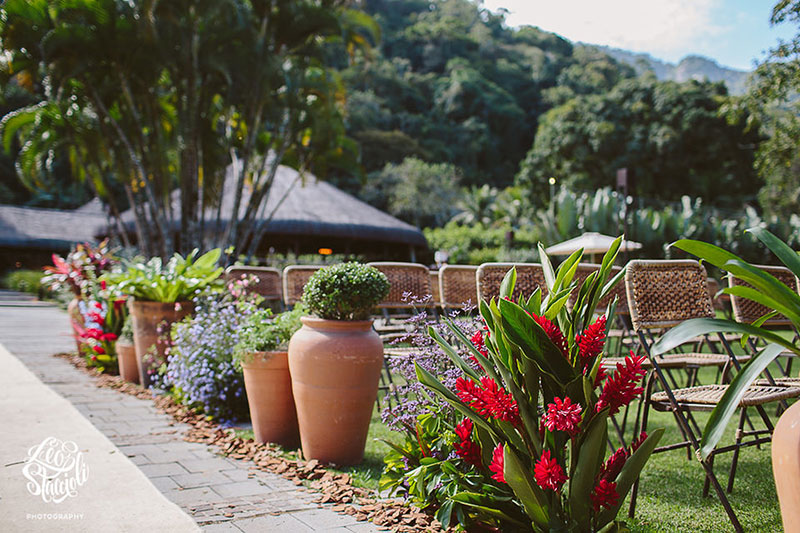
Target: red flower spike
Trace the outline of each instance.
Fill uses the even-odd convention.
[[[101,355],[106,353],[104,348],[101,346],[97,345],[92,347],[95,353]]]
[[[467,462],[478,467],[482,466],[480,448],[471,438],[473,426],[472,421],[468,418],[464,418],[461,423],[455,427],[455,432],[460,441],[455,443],[454,450],[458,456],[462,458]]]
[[[637,450],[644,442],[647,438],[648,437],[647,432],[643,431],[638,438],[633,441],[631,445],[631,454]]]
[[[603,479],[609,482],[615,481],[630,454],[628,450],[624,447],[619,447],[606,461],[602,466],[598,475],[598,479]]]
[[[110,341],[114,341],[117,340],[118,336],[116,334],[112,333],[106,333],[102,335],[101,335],[99,340],[106,342]]]
[[[579,356],[584,369],[593,365],[595,359],[602,352],[605,342],[606,334],[605,330],[606,326],[606,318],[604,314],[592,324],[586,328],[582,334],[576,335],[576,343],[579,348]]]
[[[508,393],[493,380],[487,376],[480,379],[480,386],[471,380],[459,377],[456,381],[457,396],[465,403],[482,416],[489,416],[496,419],[509,422],[516,426],[520,426],[521,422],[518,406],[510,393]]]
[[[565,397],[563,401],[559,398],[555,397],[552,403],[548,404],[547,411],[543,416],[544,425],[550,432],[561,431],[567,432],[570,436],[574,436],[579,430],[579,425],[581,421],[581,413],[582,409],[580,405],[572,403],[569,397]]]
[[[557,346],[565,358],[569,359],[569,353],[567,341],[560,329],[550,320],[543,316],[539,316],[533,313],[529,313],[532,318],[541,326],[553,344]]]
[[[492,456],[492,461],[488,469],[493,473],[492,478],[496,481],[503,483],[506,483],[504,476],[504,453],[503,444],[499,443],[494,450]]]
[[[557,463],[556,459],[552,458],[549,450],[545,450],[534,466],[534,478],[537,484],[544,490],[552,490],[557,493],[568,479],[562,467]]]
[[[599,512],[601,508],[611,508],[618,504],[619,496],[616,490],[616,483],[607,481],[606,479],[601,479],[595,487],[590,496],[593,506],[595,512]]]
[[[483,356],[488,358],[488,353],[482,333],[480,331],[476,331],[474,335],[470,338],[473,345]],[[476,357],[470,354],[470,360],[476,364],[480,365],[480,364]]]
[[[614,415],[624,406],[631,402],[634,398],[643,392],[643,388],[637,385],[646,373],[642,366],[645,356],[635,356],[631,350],[631,355],[625,358],[625,364],[617,363],[615,372],[606,380],[596,406],[598,412],[604,408],[609,406],[609,414]]]
[[[85,338],[97,340],[101,340],[102,334],[103,336],[103,331],[99,329],[95,328],[88,328],[82,331],[81,337]]]
[[[105,280],[101,280],[100,284],[101,286],[101,290],[106,290],[107,288],[107,282]]]

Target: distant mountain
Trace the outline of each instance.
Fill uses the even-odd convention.
[[[751,72],[743,71],[721,66],[716,62],[703,56],[691,55],[684,58],[676,65],[657,59],[646,53],[636,53],[620,49],[604,46],[584,44],[578,46],[585,46],[601,50],[620,62],[630,65],[640,74],[648,70],[652,71],[659,80],[671,80],[681,82],[693,79],[700,80],[707,79],[712,82],[723,81],[727,86],[729,93],[735,95],[742,95],[746,90],[747,80]]]

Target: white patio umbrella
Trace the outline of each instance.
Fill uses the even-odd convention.
[[[609,250],[615,238],[595,232],[587,232],[578,237],[550,246],[545,251],[550,255],[568,255],[583,247],[584,254],[589,255],[594,263],[594,254],[603,254]],[[637,250],[642,248],[642,244],[637,242],[627,240],[623,240],[620,246],[620,251],[628,251]]]

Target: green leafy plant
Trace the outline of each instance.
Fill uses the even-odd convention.
[[[470,337],[449,320],[450,332],[460,346],[454,346],[432,327],[429,334],[462,373],[452,390],[421,365],[415,363],[418,380],[430,391],[450,404],[462,419],[453,429],[453,448],[460,461],[461,470],[448,458],[439,458],[425,452],[424,431],[417,430],[422,460],[398,447],[393,449],[418,467],[407,480],[411,487],[413,475],[424,477],[422,470],[441,469],[440,483],[448,488],[436,517],[446,526],[494,528],[503,531],[619,531],[624,525],[615,521],[623,500],[663,434],[663,429],[642,435],[604,460],[610,418],[644,391],[638,385],[645,372],[642,366],[644,357],[630,355],[608,375],[602,366],[608,316],[612,316],[616,302],[611,304],[604,315],[595,319],[595,307],[623,277],[624,271],[609,279],[621,241],[617,239],[598,269],[578,287],[573,278],[583,252],[579,250],[554,270],[540,244],[540,250],[548,291],[538,289],[528,297],[512,302],[517,273],[512,269],[502,282],[499,301],[479,302],[486,333]],[[572,310],[565,306],[574,290],[579,291]]]
[[[712,333],[737,333],[764,339],[768,344],[741,369],[732,380],[720,401],[712,412],[702,435],[700,453],[705,460],[720,441],[726,427],[748,387],[784,349],[800,355],[800,345],[774,332],[762,327],[763,321],[773,316],[774,312],[757,320],[751,325],[724,319],[701,318],[689,320],[675,327],[658,340],[652,348],[653,354],[660,355],[696,337]],[[770,274],[750,264],[739,257],[721,248],[704,242],[692,240],[680,240],[671,245],[694,255],[752,285],[725,288],[722,292],[757,302],[783,315],[791,321],[795,329],[800,328],[800,296]],[[800,259],[797,252],[761,226],[747,230],[771,250],[779,260],[796,275],[800,277]]]
[[[259,310],[249,316],[239,332],[239,341],[234,347],[234,363],[240,368],[242,363],[251,362],[254,353],[271,351],[286,350],[291,337],[302,325],[300,318],[308,313],[303,304],[298,304],[291,311],[287,311],[274,316],[271,310],[267,309]]]
[[[389,293],[390,283],[383,273],[371,266],[353,262],[347,262],[320,269],[311,276],[304,289],[303,302],[309,311],[320,318],[331,320],[364,320],[368,318],[372,309]]]
[[[118,340],[130,343],[133,343],[133,325],[132,318],[129,314],[125,319]]]
[[[30,293],[41,297],[45,293],[45,288],[42,283],[43,273],[37,270],[31,270],[23,269],[10,272],[3,278],[3,285],[9,289],[14,291]]]
[[[223,272],[223,268],[217,266],[221,253],[221,249],[214,249],[197,258],[198,250],[194,249],[186,258],[176,253],[165,264],[160,257],[155,257],[144,263],[127,262],[123,271],[105,274],[101,279],[114,286],[120,291],[133,297],[138,300],[171,303],[190,300],[193,295],[214,283]]]

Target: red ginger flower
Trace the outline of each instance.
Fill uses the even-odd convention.
[[[492,479],[502,483],[506,483],[504,476],[504,453],[503,444],[499,443],[494,450],[492,456],[492,461],[488,468],[493,474]]]
[[[609,414],[614,415],[624,406],[631,402],[634,398],[643,392],[643,388],[637,385],[646,373],[642,366],[645,356],[635,356],[631,350],[631,355],[625,358],[625,364],[617,363],[615,371],[605,382],[596,406],[598,412],[604,408],[609,407]]]
[[[567,479],[563,468],[557,463],[556,459],[552,458],[549,450],[545,450],[534,466],[534,477],[537,484],[543,489],[548,490],[559,491]]]
[[[598,479],[605,480],[609,482],[613,482],[619,474],[628,458],[630,454],[627,448],[621,447],[611,455],[601,467],[598,475]]]
[[[555,397],[552,403],[548,404],[547,411],[543,416],[544,425],[550,432],[559,431],[564,431],[573,437],[579,430],[579,425],[581,421],[581,405],[572,403],[569,397],[565,397],[563,401],[559,398]]]
[[[642,431],[639,437],[632,442],[631,447],[631,454],[637,450],[644,442],[647,438],[648,436],[646,432]]]
[[[82,336],[85,338],[100,340],[103,334],[102,330],[95,328],[88,328],[83,331]]]
[[[513,397],[488,376],[480,379],[481,387],[471,380],[459,377],[456,381],[456,386],[458,397],[482,416],[490,416],[496,419],[509,422],[516,426],[522,425],[519,413],[519,408]]]
[[[616,490],[616,483],[607,481],[606,479],[601,479],[595,487],[590,496],[593,504],[594,511],[598,512],[602,507],[609,508],[616,506],[619,500],[619,496]]]
[[[459,442],[456,442],[454,447],[456,454],[467,462],[475,466],[481,466],[481,458],[480,447],[471,438],[473,426],[472,421],[468,418],[464,418],[461,423],[455,427],[455,432],[459,439]]]
[[[96,354],[100,354],[101,355],[106,353],[104,348],[103,347],[99,345],[96,345],[92,347],[92,348]]]
[[[584,368],[591,367],[594,363],[595,358],[602,352],[604,346],[606,335],[605,329],[606,327],[606,318],[604,314],[592,324],[586,328],[582,334],[576,335],[576,343],[579,348],[579,352],[580,360]]]
[[[109,341],[113,341],[117,340],[118,336],[116,334],[112,333],[105,333],[101,335],[99,340],[106,342]]]
[[[473,345],[483,356],[488,358],[488,353],[482,333],[480,331],[476,331],[471,338],[471,341]],[[474,355],[470,354],[469,357],[472,362],[480,366],[480,362],[478,360]]]
[[[551,341],[561,352],[565,358],[569,359],[569,353],[567,341],[560,329],[551,321],[544,316],[539,316],[533,313],[529,313],[532,318],[541,326]]]

